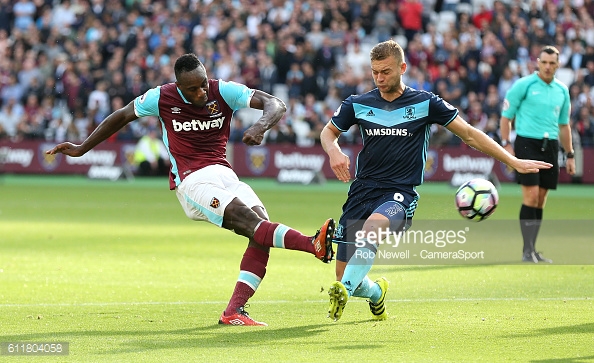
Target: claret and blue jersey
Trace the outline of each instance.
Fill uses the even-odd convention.
[[[169,152],[171,164],[170,181],[170,188],[174,190],[188,174],[209,165],[218,164],[231,167],[226,158],[226,146],[230,132],[230,123],[235,110],[249,107],[254,91],[246,86],[238,83],[219,80],[209,79],[208,101],[204,107],[197,107],[187,101],[174,83],[170,83],[150,90],[138,97],[134,101],[135,112],[138,117],[151,116],[157,116],[161,123],[164,143]]]
[[[351,96],[344,100],[331,119],[332,124],[342,132],[346,132],[352,125],[358,125],[363,139],[363,147],[357,158],[356,167],[356,178],[361,179],[369,179],[387,187],[407,185],[412,186],[420,185],[423,181],[431,124],[446,126],[455,119],[458,113],[457,109],[435,94],[406,87],[402,95],[390,103],[382,98],[377,88],[364,94]]]

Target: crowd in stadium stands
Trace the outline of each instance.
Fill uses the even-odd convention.
[[[594,0],[293,0],[0,0],[0,140],[42,139],[50,141],[82,141],[106,115],[126,104],[148,89],[174,80],[173,61],[184,53],[195,52],[203,62],[210,77],[236,81],[278,96],[286,102],[288,109],[283,120],[267,134],[266,143],[294,143],[303,146],[318,144],[321,129],[346,96],[368,91],[374,87],[369,69],[369,48],[378,42],[393,38],[405,48],[408,66],[404,79],[405,84],[436,93],[458,108],[470,123],[498,140],[498,124],[503,97],[515,80],[534,71],[535,62],[541,46],[551,44],[561,51],[561,68],[556,76],[570,87],[574,136],[585,147],[594,145]],[[148,118],[131,124],[113,138],[135,142],[159,121]],[[238,112],[231,136],[232,141],[241,140],[241,133],[259,114]],[[458,139],[442,128],[435,127],[431,141],[436,145],[455,145]],[[343,134],[342,143],[361,143],[358,130]]]

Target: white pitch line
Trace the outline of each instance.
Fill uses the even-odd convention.
[[[98,302],[76,303],[55,303],[9,304],[0,304],[0,308],[17,307],[83,307],[88,306],[92,307],[119,306],[140,306],[145,305],[149,306],[156,305],[210,305],[227,304],[229,301],[207,301],[185,302]],[[443,302],[479,302],[483,301],[487,302],[492,301],[583,301],[592,300],[592,297],[558,297],[530,298],[513,297],[509,298],[439,298],[417,299],[396,299],[386,300],[387,302],[396,303],[407,303],[411,302],[420,303]],[[307,300],[303,301],[285,300],[254,300],[253,303],[262,304],[272,304],[307,303],[311,304],[326,303],[326,299],[322,300]],[[359,303],[367,303],[362,299],[358,299],[350,302]]]

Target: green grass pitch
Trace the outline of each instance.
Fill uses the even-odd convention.
[[[246,239],[206,223],[193,222],[186,218],[165,179],[108,182],[88,180],[82,177],[0,176],[0,342],[69,342],[69,355],[52,357],[0,356],[0,362],[447,362],[594,362],[594,267],[590,265],[492,265],[488,266],[400,265],[374,265],[370,277],[384,276],[391,282],[387,305],[389,320],[374,323],[364,300],[352,298],[339,322],[327,320],[327,288],[334,279],[334,264],[324,265],[310,255],[286,250],[272,250],[267,275],[247,310],[255,319],[269,323],[268,328],[220,326],[216,323],[234,287]],[[272,219],[312,235],[327,217],[338,218],[348,185],[333,181],[321,186],[280,185],[270,180],[248,180],[266,205]],[[594,186],[563,185],[550,195],[544,219],[594,219]],[[421,198],[415,219],[459,219],[453,207],[453,189],[444,184],[428,183],[420,187]],[[519,186],[506,184],[500,188],[500,204],[492,219],[516,219],[521,199]],[[562,243],[541,235],[542,244]],[[484,237],[497,244],[497,235]],[[516,248],[522,249],[519,234]]]

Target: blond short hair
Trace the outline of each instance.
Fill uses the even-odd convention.
[[[394,40],[391,39],[386,41],[379,43],[372,48],[370,52],[370,60],[373,61],[379,60],[383,60],[393,55],[399,63],[404,62],[404,52],[401,46]]]

